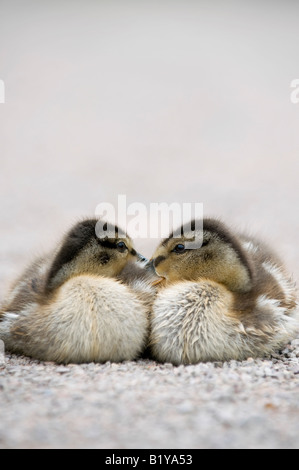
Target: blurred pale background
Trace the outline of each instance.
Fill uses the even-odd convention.
[[[290,103],[291,81],[299,77],[298,47],[299,39],[299,3],[292,1],[130,1],[0,0],[0,77],[6,85],[6,103],[0,105],[0,240],[0,296],[9,281],[32,256],[51,246],[68,226],[82,216],[93,215],[96,207],[102,201],[115,202],[118,194],[126,194],[129,202],[204,202],[205,214],[220,216],[230,224],[260,234],[277,248],[297,278],[299,274],[299,257],[297,246],[299,223],[297,207],[298,201],[299,105]],[[138,241],[145,254],[149,256],[154,242]]]

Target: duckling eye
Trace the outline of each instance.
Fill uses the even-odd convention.
[[[126,244],[122,241],[117,243],[117,247],[118,251],[122,253],[126,251],[127,249],[127,248]]]
[[[180,244],[176,245],[176,246],[173,251],[176,253],[182,254],[183,253],[186,251],[185,245],[183,244]]]

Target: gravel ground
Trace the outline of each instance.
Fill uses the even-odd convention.
[[[81,2],[22,0],[1,0],[0,35],[0,79],[5,81],[6,103],[0,105],[0,301],[4,296],[9,283],[32,258],[50,248],[68,227],[84,215],[94,216],[96,205],[104,201],[116,203],[118,194],[127,194],[128,203],[175,202],[203,202],[206,215],[219,216],[232,225],[259,235],[279,252],[295,279],[299,279],[299,256],[298,243],[299,105],[290,102],[290,82],[299,77],[295,46],[299,42],[298,2],[250,2],[210,2],[187,0],[183,2],[110,2],[88,0]],[[0,448],[80,447],[121,448],[262,448],[299,448],[299,339],[280,354],[268,360],[207,364],[176,368],[146,360],[121,364],[57,366],[7,354],[0,371]],[[147,257],[151,254],[158,240],[137,240],[137,249]]]
[[[242,362],[212,363],[175,367],[169,364],[161,365],[149,360],[116,364],[112,363],[62,366],[7,355],[6,364],[0,368],[1,413],[0,434],[0,447],[5,448],[75,448],[162,448],[267,448],[299,448],[298,424],[299,418],[298,388],[299,384],[299,340],[295,340],[280,354],[268,360],[249,360]]]

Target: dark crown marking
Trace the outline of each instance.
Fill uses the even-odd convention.
[[[96,234],[96,226],[99,220],[95,219],[90,219],[81,222],[71,229],[64,239],[61,248],[57,254],[49,271],[46,281],[46,290],[51,291],[51,283],[55,277],[64,265],[70,262],[77,257],[83,248],[92,240],[96,240],[103,248],[115,249],[117,246],[117,239],[98,238]],[[117,238],[119,233],[123,236],[124,232],[119,230],[118,227],[113,227],[116,238]],[[110,228],[108,224],[104,224],[103,229],[105,231]],[[105,261],[108,262],[106,257]]]
[[[217,220],[213,219],[203,219],[203,230],[208,232],[217,234],[220,240],[227,244],[231,245],[241,262],[247,270],[249,274],[251,281],[253,278],[253,270],[240,244],[236,238],[231,234],[228,228],[226,228],[224,224]],[[184,232],[185,224],[181,228],[171,233],[169,237],[162,242],[162,246],[166,247],[169,242],[176,236],[177,239],[178,235],[184,236]],[[191,223],[191,232],[194,232],[196,226],[195,219]],[[190,223],[188,228],[190,229]]]
[[[46,282],[46,289],[50,289],[51,282],[55,277],[62,267],[64,265],[72,261],[88,243],[91,239],[96,238],[95,227],[97,220],[91,219],[79,223],[73,228],[70,231],[65,237],[61,248],[56,256],[48,274]]]

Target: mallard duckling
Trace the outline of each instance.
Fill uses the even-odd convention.
[[[137,284],[132,281],[125,285],[130,269],[118,280],[117,278],[129,263],[133,270],[139,259],[144,260],[134,249],[131,239],[116,228],[113,237],[99,238],[96,234],[97,220],[86,220],[79,223],[65,236],[57,250],[46,257],[36,260],[15,283],[5,303],[0,311],[0,337],[4,342],[7,351],[26,355],[40,360],[67,363],[100,362],[132,360],[138,357],[146,346],[148,331],[148,310],[151,303]]]
[[[299,320],[295,287],[278,258],[257,240],[247,236],[235,235],[221,222],[211,219],[204,219],[202,230],[197,230],[194,221],[189,229],[185,226],[181,228],[181,238],[174,238],[173,234],[161,243],[153,257],[153,262],[156,271],[163,281],[152,309],[150,343],[153,357],[164,362],[170,362],[176,365],[212,361],[244,360],[250,357],[261,357],[266,356],[281,348],[299,332]],[[187,249],[187,242],[194,239],[195,233],[202,242],[198,248]]]

